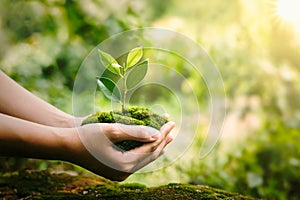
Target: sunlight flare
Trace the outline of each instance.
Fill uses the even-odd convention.
[[[299,27],[300,25],[300,1],[298,0],[279,0],[275,3],[276,5],[276,14],[284,21],[296,27]]]

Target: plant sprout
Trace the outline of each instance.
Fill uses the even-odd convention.
[[[100,56],[100,60],[104,67],[111,72],[117,76],[121,85],[121,91],[118,86],[115,82],[110,79],[106,77],[97,77],[97,83],[105,97],[112,101],[119,102],[122,108],[122,112],[126,111],[125,110],[126,105],[127,92],[132,89],[139,84],[146,74],[149,60],[148,59],[142,60],[141,59],[143,56],[143,47],[137,47],[131,50],[130,50],[127,56],[126,62],[122,65],[119,64],[118,61],[109,54],[103,51],[98,50]]]

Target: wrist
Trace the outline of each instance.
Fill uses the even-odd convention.
[[[59,135],[61,143],[60,143],[59,147],[60,151],[60,155],[61,159],[65,161],[74,162],[75,159],[76,161],[76,156],[79,152],[83,151],[83,146],[80,140],[78,132],[81,127],[76,127],[72,128],[60,128],[62,133],[62,134]]]
[[[57,125],[56,127],[66,128],[70,128],[75,127],[76,118],[75,117],[70,115],[70,116],[65,117],[59,120],[57,120]]]
[[[62,125],[64,125],[61,127],[70,128],[80,127],[84,118],[80,117],[77,117],[71,116],[69,117],[64,120]]]

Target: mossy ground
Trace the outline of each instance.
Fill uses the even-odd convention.
[[[12,174],[8,174],[0,176],[0,199],[71,199],[183,199],[187,200],[192,199],[204,199],[208,200],[213,199],[254,199],[235,193],[227,192],[223,190],[212,188],[207,186],[183,184],[179,184],[175,183],[162,186],[149,188],[139,183],[128,183],[122,184],[99,177],[91,176],[72,176],[65,174],[52,174],[47,171],[24,171]]]
[[[138,107],[139,106],[130,106],[122,112],[121,111],[101,112],[96,113],[84,120],[82,124],[83,125],[91,123],[120,123],[130,125],[140,125],[149,126],[155,128],[159,130],[167,121],[166,119],[161,116],[150,111],[150,109]],[[122,151],[126,151],[140,146],[144,144],[142,142],[134,141],[123,141],[115,144],[118,149]]]

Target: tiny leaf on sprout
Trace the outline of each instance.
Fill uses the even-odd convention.
[[[98,50],[100,56],[100,60],[101,62],[104,66],[105,67],[113,73],[114,73],[122,77],[122,75],[120,69],[121,68],[123,67],[121,66],[120,66],[116,60],[110,55],[109,54],[104,52],[100,50]]]
[[[119,89],[115,83],[111,80],[107,78],[101,77],[100,79],[98,76],[97,81],[97,83],[105,97],[113,101],[120,102],[121,100],[121,94]]]
[[[128,73],[126,79],[127,77],[126,86],[128,90],[129,90],[133,88],[141,82],[145,76],[147,72],[148,68],[149,59],[145,59],[133,67]]]
[[[121,89],[109,78],[103,76],[101,77],[97,77],[97,82],[103,94],[110,100],[119,102],[121,104],[123,113],[125,110],[125,105],[127,92],[139,84],[145,76],[147,72],[148,68],[148,64],[149,60],[147,59],[140,62],[140,61],[143,56],[143,47],[137,47],[129,51],[126,61],[122,67],[119,63],[109,54],[100,50],[98,50],[100,57],[101,63],[105,66],[107,70],[118,76],[118,80],[120,80],[121,86],[120,84]]]
[[[133,49],[128,53],[126,64],[126,66],[125,70],[126,70],[132,67],[136,64],[137,64],[140,59],[141,59],[143,55],[143,51],[142,47],[138,47]]]

